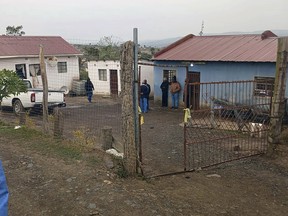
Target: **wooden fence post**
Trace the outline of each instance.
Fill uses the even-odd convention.
[[[53,117],[54,115],[54,137],[59,138],[63,136],[64,126],[64,121],[63,114],[60,110],[59,107],[55,107],[57,108],[54,108]]]
[[[26,112],[20,112],[19,119],[19,124],[21,125],[25,125],[26,123]]]
[[[281,133],[282,125],[282,120],[284,116],[285,110],[285,101],[286,79],[287,62],[288,40],[288,36],[283,38],[279,38],[278,41],[277,60],[276,65],[276,69],[274,89],[272,101],[271,111],[270,126],[270,130],[268,140],[269,145],[268,148],[268,156],[272,156],[276,147],[279,142]]]
[[[46,66],[44,58],[44,54],[43,47],[44,46],[40,45],[40,50],[39,55],[41,74],[43,89],[43,99],[42,103],[43,109],[43,131],[46,133],[50,132],[49,131],[48,111],[48,84],[46,70]]]
[[[122,107],[122,139],[124,147],[124,166],[129,176],[136,175],[137,163],[137,154],[135,142],[135,126],[133,96],[133,45],[134,45],[132,41],[129,41],[123,44],[123,49],[121,55],[121,85]]]
[[[107,150],[112,148],[113,140],[112,131],[112,127],[106,126],[101,129],[101,136],[102,148],[103,150]]]

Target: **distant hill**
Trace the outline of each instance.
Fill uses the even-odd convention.
[[[157,40],[147,40],[139,41],[139,44],[142,46],[153,47],[158,48],[162,48],[167,46],[187,35],[179,36],[180,37],[169,38]],[[252,32],[233,32],[215,33],[204,33],[204,36],[215,35],[228,35],[247,34],[260,34],[264,32],[265,31],[254,31]],[[273,33],[280,37],[287,36],[288,36],[288,30],[271,30]]]
[[[161,48],[165,47],[174,42],[180,39],[182,37],[174,37],[176,38],[171,38],[156,40],[147,40],[139,41],[139,44],[142,46],[153,47],[157,48]]]

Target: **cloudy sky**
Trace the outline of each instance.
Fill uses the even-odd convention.
[[[138,32],[139,40],[158,39],[172,38],[192,34],[198,35],[201,29],[202,20],[204,23],[204,33],[216,33],[242,31],[240,32],[272,30],[288,30],[288,0],[74,0],[1,0],[0,15],[0,33],[5,35],[7,26],[17,26],[22,25],[26,35],[56,35],[71,40],[98,40],[104,36],[112,36],[122,41],[133,40],[133,28],[137,28]]]

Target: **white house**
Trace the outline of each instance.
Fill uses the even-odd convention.
[[[118,95],[121,90],[120,73],[120,61],[114,61],[108,60],[110,61],[92,61],[88,62],[88,75],[91,80],[93,84],[95,89],[94,92],[95,94],[106,95]]]
[[[40,87],[42,84],[39,55],[40,49],[40,45],[42,45],[45,59],[48,84],[49,89],[59,89],[64,86],[71,90],[73,80],[79,80],[79,56],[83,54],[62,38],[58,36],[4,36],[0,36],[0,70],[5,69],[16,71],[19,76],[26,79],[30,79],[33,83],[35,87]]]
[[[88,75],[95,87],[94,93],[102,95],[118,95],[121,90],[120,71],[120,61],[115,61],[110,60],[106,61],[92,61],[88,62]],[[145,78],[151,86],[151,95],[152,97],[154,92],[154,88],[153,81],[154,83],[153,74],[153,66],[146,64],[141,64],[139,61],[139,71],[141,83]]]

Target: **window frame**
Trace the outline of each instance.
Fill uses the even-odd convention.
[[[38,66],[39,67],[37,72],[36,75],[37,76],[41,76],[41,68],[40,63],[38,64],[29,64],[29,73],[30,77],[33,77],[30,71],[30,67],[33,66],[35,70],[35,66]]]
[[[163,71],[163,78],[166,77],[169,83],[172,82],[173,76],[177,76],[176,75],[177,70],[173,69],[167,69],[169,70],[165,69]]]
[[[57,62],[58,73],[67,73],[68,71],[67,66],[67,62]]]
[[[254,96],[271,97],[273,96],[274,89],[275,77],[271,77],[255,76],[254,79],[254,93],[253,91]]]
[[[98,69],[98,73],[99,81],[107,81],[107,69]]]

